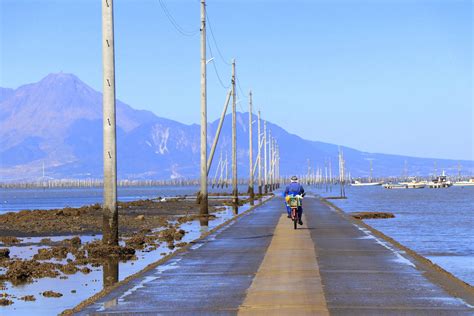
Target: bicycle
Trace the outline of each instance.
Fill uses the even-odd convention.
[[[294,229],[298,229],[297,228],[298,223],[300,220],[298,213],[298,210],[301,206],[302,205],[301,201],[304,197],[300,195],[288,195],[288,199],[287,201],[288,205],[291,209],[290,215],[294,225]]]

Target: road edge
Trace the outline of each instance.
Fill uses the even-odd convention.
[[[377,237],[380,238],[389,243],[396,248],[405,252],[410,258],[418,270],[422,271],[422,274],[427,277],[428,280],[438,285],[450,294],[462,300],[471,306],[474,305],[474,287],[463,281],[430,260],[414,251],[369,225],[362,220],[355,219],[347,213],[323,197],[318,197],[322,202],[327,205],[342,217],[345,219],[358,226],[367,229]]]

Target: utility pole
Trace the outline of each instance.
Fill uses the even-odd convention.
[[[268,192],[268,187],[267,168],[267,130],[266,121],[264,121],[264,134],[263,138],[264,154],[264,193],[267,194]]]
[[[252,103],[252,91],[250,91],[249,94],[249,173],[249,191],[250,205],[254,205],[254,183],[253,162],[253,138],[252,119],[253,121],[252,108],[253,104]]]
[[[116,147],[116,121],[115,76],[114,39],[113,0],[102,0],[102,47],[103,69],[103,148],[104,170],[103,233],[103,243],[107,245],[118,245],[118,220],[117,197],[117,170]]]
[[[226,150],[225,166],[225,186],[227,189],[229,184],[228,175],[228,164],[229,166],[228,159],[228,153]],[[222,188],[224,187],[223,185]]]
[[[370,160],[370,168],[369,183],[373,182],[372,181],[373,173],[373,162],[374,161]]]
[[[277,152],[276,150],[277,146],[277,142],[275,137],[273,140],[273,163],[272,180],[273,190],[276,190],[276,166]]]
[[[235,59],[233,59],[232,64],[232,173],[233,197],[233,201],[234,213],[238,213],[238,197],[237,176],[237,149],[236,126],[236,91],[235,82],[236,84],[235,77]]]
[[[206,62],[206,15],[205,0],[201,0],[201,29],[200,27],[201,35],[201,132],[200,161],[201,169],[200,192],[200,196],[198,199],[200,203],[200,213],[201,219],[208,216],[208,193],[207,182],[208,178],[207,159],[207,85]],[[205,221],[203,221],[204,225]]]
[[[268,147],[269,153],[269,171],[268,169],[269,175],[268,177],[269,181],[269,191],[272,192],[273,190],[273,138],[270,136],[269,137],[269,144],[268,142],[269,149]],[[271,136],[271,131],[269,131],[269,136],[270,134]]]
[[[276,189],[280,188],[280,145],[279,147],[277,143],[276,146],[275,153],[276,151],[275,160],[275,187]]]
[[[271,134],[271,130],[269,130],[268,133],[268,139],[267,143],[268,147],[268,177],[267,175],[268,182],[267,184],[269,192],[272,192],[272,188],[271,185],[272,181],[271,176],[271,171],[272,165],[271,167],[272,154],[271,145],[272,139]]]
[[[261,118],[260,120],[261,114],[259,110],[258,113],[258,131],[257,129],[258,135],[258,181],[258,194],[259,194],[261,198],[262,193],[262,186],[261,167],[261,150],[262,138],[263,140],[261,133]]]
[[[311,171],[310,160],[308,157],[307,162],[307,185],[310,185],[310,175]]]

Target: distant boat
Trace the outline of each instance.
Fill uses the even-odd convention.
[[[393,183],[387,183],[383,185],[384,188],[389,189],[407,189],[407,186],[405,184]]]
[[[368,182],[364,183],[356,180],[352,183],[351,182],[351,186],[378,186],[382,185],[382,182]]]
[[[467,181],[458,181],[453,183],[453,186],[462,186],[460,187],[469,186],[474,186],[474,178],[472,178]]]
[[[425,188],[427,184],[426,182],[418,181],[417,182],[416,178],[412,178],[412,180],[407,182],[400,182],[400,185],[404,185],[407,187],[405,188],[414,189],[418,189]]]
[[[370,162],[370,171],[369,182],[365,182],[365,183],[355,180],[354,182],[349,185],[353,186],[379,186],[383,184],[383,182],[372,182],[373,164],[371,159]]]
[[[449,180],[447,178],[443,170],[443,174],[442,175],[437,177],[431,181],[427,183],[427,186],[430,188],[447,188],[453,185],[453,183]]]

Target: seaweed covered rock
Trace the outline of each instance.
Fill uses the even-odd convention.
[[[133,258],[135,254],[135,250],[131,247],[127,246],[116,246],[106,245],[99,241],[95,241],[88,244],[84,247],[87,252],[89,257],[94,258],[116,257],[120,259],[127,260]]]
[[[54,297],[56,298],[61,297],[64,295],[62,294],[61,293],[50,290],[48,291],[46,291],[41,294],[45,297]]]
[[[0,260],[4,259],[8,259],[10,254],[10,250],[7,248],[0,248]]]
[[[27,282],[31,282],[34,278],[51,277],[56,277],[60,274],[57,270],[62,266],[60,264],[46,263],[42,263],[35,260],[15,260],[10,262],[6,267],[8,271],[0,277],[3,279],[8,280],[14,284],[18,284]]]

